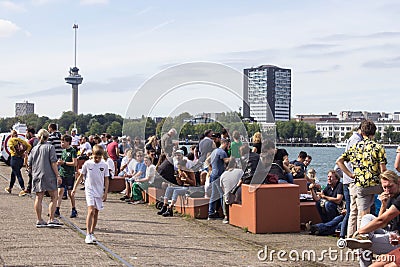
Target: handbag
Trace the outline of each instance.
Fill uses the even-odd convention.
[[[279,177],[277,176],[279,175],[274,174],[270,174],[271,173],[267,174],[267,175],[263,183],[266,184],[278,184]]]
[[[347,209],[346,208],[346,202],[342,200],[340,204],[337,205],[337,210],[339,214],[342,214],[343,210]]]

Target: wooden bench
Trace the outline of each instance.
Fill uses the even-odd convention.
[[[322,222],[320,216],[316,207],[316,202],[314,201],[307,201],[303,202],[300,202],[300,221],[303,225],[304,224],[310,221],[314,224]]]
[[[153,205],[157,203],[157,201],[160,201],[160,198],[165,195],[165,190],[159,188],[153,187],[149,187],[147,191],[148,197],[148,201],[149,205]]]
[[[292,184],[274,184],[252,185],[242,184],[242,205],[234,204],[230,206],[229,213],[229,224],[244,228],[253,233],[273,233],[296,232],[300,232],[300,211],[299,186]]]
[[[307,194],[309,193],[307,185],[307,180],[304,178],[300,178],[298,179],[294,179],[294,184],[300,185],[299,186],[299,193],[302,194]]]
[[[200,219],[207,219],[208,217],[209,198],[194,198],[183,196],[178,196],[177,203],[176,201],[175,208],[177,212],[182,214],[189,215],[193,218]]]
[[[316,207],[316,202],[314,201],[306,201],[304,202],[300,202],[300,220],[301,224],[304,224],[310,221],[311,221],[315,224],[316,223],[320,223],[321,221],[318,211]],[[307,181],[304,177],[300,179],[294,179],[294,184],[300,185],[299,186],[300,195],[301,194],[310,194],[310,190],[308,192]]]
[[[120,192],[124,190],[126,186],[125,183],[125,177],[115,176],[114,175],[113,179],[109,179],[109,188],[108,192]]]

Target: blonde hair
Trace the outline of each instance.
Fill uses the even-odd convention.
[[[379,175],[381,176],[379,176],[381,180],[385,180],[393,182],[396,184],[398,183],[399,177],[395,172],[390,170],[388,170],[384,171],[384,172]]]
[[[44,129],[40,129],[37,135],[38,135],[38,137],[40,141],[41,144],[42,142],[42,144],[46,142],[47,141],[49,137],[49,133],[48,131]]]
[[[102,146],[97,144],[94,147],[93,145],[92,153],[94,156],[98,156],[103,157],[104,155],[104,150]]]
[[[146,145],[151,144],[152,144],[153,141],[157,141],[157,137],[154,135],[148,138],[148,143],[147,141]]]
[[[261,143],[262,141],[262,136],[260,132],[256,132],[256,134],[255,132],[252,138],[252,142],[255,143]]]

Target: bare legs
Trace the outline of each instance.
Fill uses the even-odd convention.
[[[87,234],[93,234],[95,228],[97,224],[99,210],[98,210],[93,206],[89,206],[86,220]]]
[[[36,196],[34,204],[34,209],[36,213],[38,221],[43,221],[42,216],[42,203],[44,195],[44,192],[36,192]],[[51,222],[54,218],[54,213],[56,208],[57,200],[57,190],[52,190],[54,191],[48,191],[50,195],[51,199],[51,201],[49,205],[49,212],[50,220]]]

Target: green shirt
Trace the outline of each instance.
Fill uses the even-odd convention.
[[[77,158],[77,154],[75,149],[72,147],[70,147],[70,148],[62,150],[61,160],[65,162],[72,162],[74,158]],[[62,164],[64,165],[61,165],[59,170],[60,176],[65,177],[74,177],[75,173],[75,167],[73,166],[67,166],[66,164]]]
[[[242,145],[242,143],[239,139],[239,142],[233,141],[232,143],[231,141],[230,150],[230,156],[234,157],[235,158],[240,158],[241,156],[239,150],[239,149]]]
[[[353,146],[341,156],[344,160],[350,162],[353,166],[355,181],[357,186],[366,187],[374,186],[380,184],[380,178],[379,180],[380,170],[380,164],[387,164],[386,154],[385,150],[383,146],[368,138],[364,138],[364,139]]]

